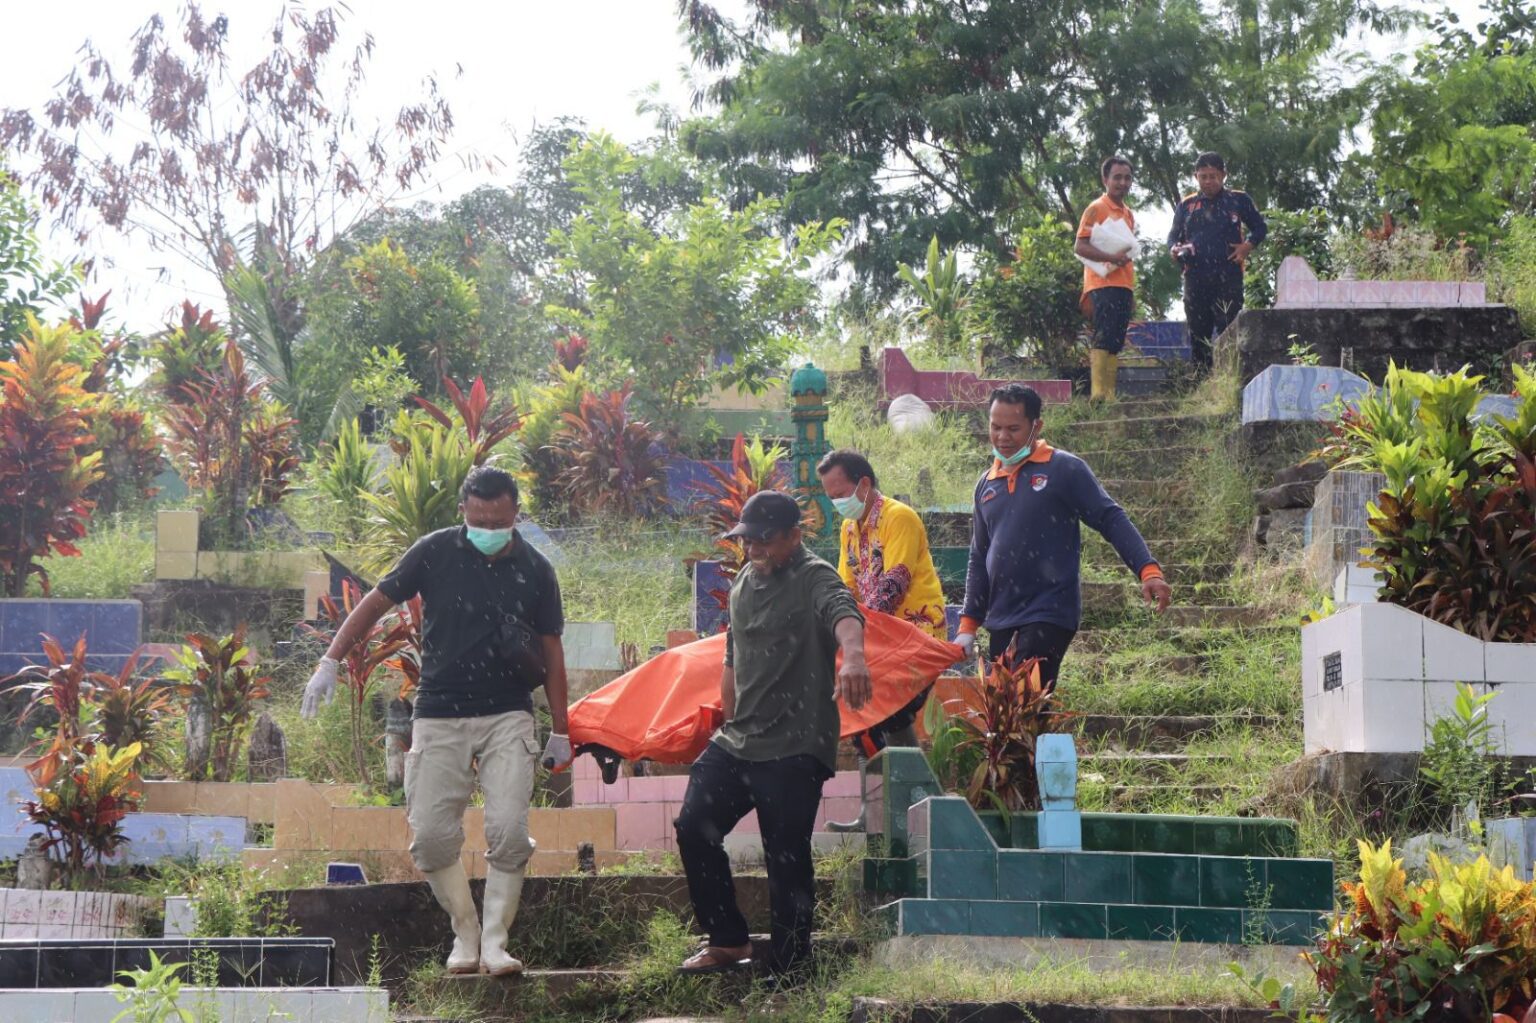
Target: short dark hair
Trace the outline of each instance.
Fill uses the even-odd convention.
[[[1033,420],[1041,418],[1042,400],[1039,394],[1031,387],[1015,382],[1011,382],[993,390],[988,404],[996,402],[1022,406],[1026,418]]]
[[[1112,168],[1118,165],[1124,165],[1134,173],[1134,167],[1128,159],[1119,155],[1111,155],[1102,162],[1101,167],[1101,180],[1106,179],[1110,174]]]
[[[837,449],[827,453],[819,462],[816,469],[818,476],[823,476],[836,467],[841,469],[849,481],[856,485],[861,480],[867,477],[877,489],[879,485],[878,480],[870,462],[863,454],[851,449]]]
[[[1208,167],[1213,168],[1222,173],[1226,172],[1224,159],[1219,153],[1212,151],[1207,151],[1199,154],[1194,165],[1195,170]]]
[[[489,465],[481,465],[471,469],[465,478],[459,492],[459,500],[462,505],[471,497],[487,500],[494,500],[503,496],[510,496],[514,505],[520,505],[519,490],[515,477],[504,470]]]

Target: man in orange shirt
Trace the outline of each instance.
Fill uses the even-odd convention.
[[[1075,252],[1080,258],[1110,265],[1110,273],[1104,277],[1085,264],[1083,290],[1085,302],[1090,303],[1094,330],[1091,351],[1091,397],[1095,400],[1114,400],[1119,356],[1123,347],[1133,305],[1134,271],[1132,250],[1104,251],[1090,241],[1095,226],[1111,219],[1122,220],[1134,236],[1135,224],[1133,215],[1125,200],[1133,182],[1133,168],[1129,161],[1120,156],[1111,156],[1102,163],[1101,176],[1105,192],[1085,209],[1077,234]]]

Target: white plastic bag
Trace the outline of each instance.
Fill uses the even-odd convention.
[[[933,425],[935,421],[935,415],[930,406],[920,398],[911,394],[904,394],[893,398],[887,411],[888,421],[895,433],[913,432],[925,429]]]
[[[1131,228],[1123,220],[1116,218],[1109,218],[1094,225],[1088,240],[1093,246],[1107,253],[1128,253],[1133,260],[1140,254],[1140,243]],[[1101,277],[1107,277],[1116,267],[1107,263],[1088,259],[1078,254],[1077,258],[1092,272]]]

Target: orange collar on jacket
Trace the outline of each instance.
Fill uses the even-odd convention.
[[[1021,470],[1024,465],[1047,463],[1054,454],[1054,448],[1040,440],[1029,456],[1011,467],[1005,467],[1000,459],[995,458],[992,466],[987,475],[987,480],[1006,479],[1009,493],[1013,493]]]

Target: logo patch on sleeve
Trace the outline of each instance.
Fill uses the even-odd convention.
[[[1048,484],[1048,476],[1045,474],[1033,474],[1030,479],[1030,483],[1032,490],[1039,492],[1046,488]]]

